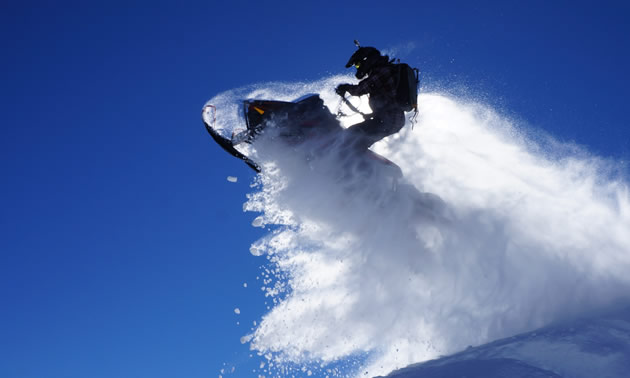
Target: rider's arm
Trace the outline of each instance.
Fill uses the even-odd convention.
[[[356,85],[354,85],[347,89],[350,94],[354,96],[359,96],[368,94],[373,93],[379,91],[383,91],[388,90],[391,85],[392,79],[391,74],[387,70],[383,69],[376,69],[371,72],[369,76],[361,81]]]
[[[373,80],[371,76],[369,77],[364,79],[357,84],[355,85],[349,86],[347,90],[351,95],[356,96],[360,96],[365,95],[371,92],[374,86],[373,85]]]

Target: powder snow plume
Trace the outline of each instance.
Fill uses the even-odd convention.
[[[403,190],[393,191],[377,182],[343,181],[325,173],[338,162],[324,158],[316,162],[293,158],[290,152],[263,140],[250,151],[265,168],[243,209],[261,213],[256,225],[269,225],[269,235],[251,245],[252,255],[267,257],[266,267],[272,273],[265,282],[265,291],[275,304],[245,339],[253,350],[269,359],[267,376],[304,375],[289,366],[317,366],[321,375],[367,376],[384,375],[391,370],[535,328],[630,298],[630,204],[627,180],[618,174],[616,163],[593,156],[584,150],[523,129],[487,106],[438,93],[422,93],[419,97],[420,115],[414,128],[407,126],[397,135],[375,144],[371,149],[397,163],[404,171]],[[263,85],[226,92],[209,101],[225,112],[216,119],[227,128],[243,127],[239,100],[246,98],[293,100],[308,93],[319,93],[333,113],[340,104],[332,89],[339,83],[351,81],[349,76],[336,76],[312,83]],[[343,361],[356,361],[344,369],[327,369]],[[356,117],[345,119],[346,125],[359,121]]]

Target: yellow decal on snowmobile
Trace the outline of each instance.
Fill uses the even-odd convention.
[[[259,108],[254,106],[253,108],[260,114],[262,114],[260,115],[264,114],[264,110],[263,110]]]

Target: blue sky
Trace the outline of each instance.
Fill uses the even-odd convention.
[[[423,70],[423,85],[467,94],[564,141],[573,141],[602,156],[626,161],[630,156],[627,102],[630,73],[628,6],[621,2],[591,3],[559,2],[428,2],[362,2],[353,4],[281,2],[240,2],[228,5],[217,2],[10,2],[0,5],[2,89],[1,187],[0,290],[0,375],[4,377],[215,377],[225,362],[246,376],[252,362],[239,339],[264,312],[264,299],[256,281],[261,260],[249,255],[248,248],[263,232],[249,226],[255,215],[241,210],[253,176],[248,167],[221,151],[209,138],[200,120],[201,107],[211,97],[230,88],[268,81],[309,81],[340,72],[354,48],[352,39],[383,49],[415,45],[400,58]],[[226,181],[227,175],[240,177],[237,185]]]

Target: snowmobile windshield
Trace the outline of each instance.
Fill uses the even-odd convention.
[[[227,104],[215,103],[208,103],[204,108],[202,114],[203,120],[207,127],[212,129],[215,133],[221,137],[231,141],[237,135],[245,131],[246,131],[246,122],[242,111],[242,107],[237,104],[231,103]]]

